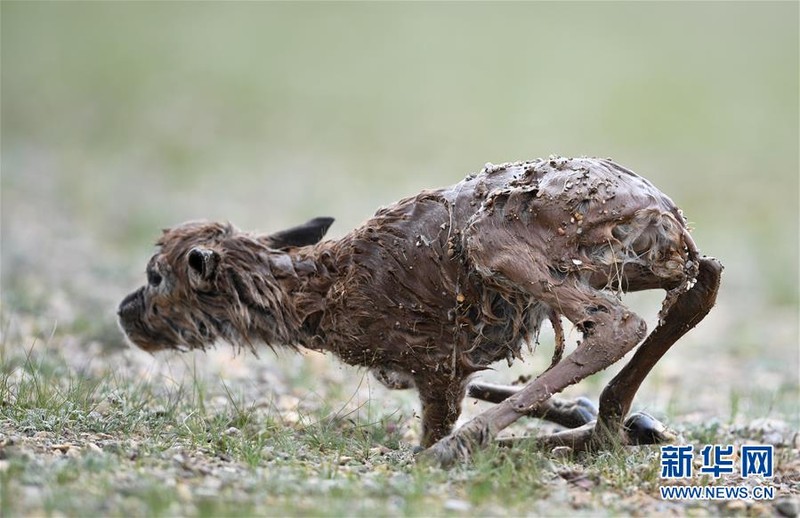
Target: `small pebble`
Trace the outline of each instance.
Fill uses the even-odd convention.
[[[565,446],[558,446],[552,449],[551,454],[553,458],[569,458],[572,453],[572,448]]]
[[[775,504],[775,508],[778,513],[782,516],[790,518],[796,518],[800,512],[800,499],[796,498],[783,498],[778,500]]]
[[[385,455],[391,452],[389,448],[385,446],[380,445],[369,449],[370,454],[377,455]]]
[[[755,420],[748,424],[747,431],[751,434],[758,435],[763,443],[779,446],[787,444],[792,440],[790,428],[788,424],[781,420],[769,418],[762,418]]]
[[[747,504],[743,501],[739,500],[731,500],[724,505],[726,510],[737,514],[745,512],[747,508]]]
[[[470,511],[472,507],[470,503],[466,501],[458,499],[449,499],[444,502],[444,509],[449,511],[462,512],[466,512]]]
[[[86,444],[87,449],[95,453],[100,453],[102,452],[102,448],[100,448],[97,444],[90,442]]]

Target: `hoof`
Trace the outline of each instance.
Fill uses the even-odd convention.
[[[461,462],[468,460],[469,456],[469,451],[459,445],[459,442],[456,437],[450,436],[441,440],[432,446],[423,450],[416,454],[416,459],[418,463],[426,465],[440,467],[444,469],[448,469]]]
[[[637,412],[632,414],[625,420],[624,427],[628,440],[628,444],[635,445],[659,444],[672,442],[677,439],[677,435],[666,428],[666,426],[658,420],[644,412]]]
[[[574,411],[581,421],[578,426],[582,426],[596,420],[598,415],[598,408],[591,400],[585,397],[580,397],[575,400]]]
[[[574,400],[561,400],[554,404],[558,411],[544,417],[567,428],[577,428],[587,424],[597,419],[598,410],[592,401],[584,397],[580,397]]]
[[[418,461],[446,468],[450,468],[457,463],[469,460],[474,452],[488,445],[494,437],[490,424],[479,416],[464,425],[458,430],[450,435],[443,438],[417,456]]]

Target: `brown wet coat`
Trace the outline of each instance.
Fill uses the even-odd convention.
[[[449,434],[458,415],[469,375],[497,361],[520,357],[522,346],[536,339],[542,322],[548,318],[556,328],[557,345],[552,367],[532,384],[539,388],[495,406],[493,418],[470,424],[433,450],[440,458],[467,453],[472,444],[481,444],[522,414],[531,414],[555,391],[613,363],[645,337],[645,323],[621,304],[618,292],[656,288],[668,289],[661,317],[695,283],[701,259],[675,204],[646,180],[606,159],[552,159],[492,166],[448,188],[426,191],[378,211],[374,217],[341,239],[302,247],[278,249],[278,236],[257,236],[240,232],[228,225],[195,222],[166,231],[148,268],[151,283],[128,297],[120,307],[121,325],[133,342],[146,350],[183,347],[202,348],[220,338],[239,345],[288,345],[333,352],[348,364],[365,366],[418,388],[423,407],[423,446],[430,446]],[[563,361],[562,314],[585,335],[577,350]]]

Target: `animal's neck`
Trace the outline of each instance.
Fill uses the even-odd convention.
[[[334,281],[336,274],[330,242],[279,253],[271,252],[265,255],[256,242],[249,241],[249,252],[242,254],[240,267],[231,268],[229,275],[241,309],[238,313],[241,319],[235,325],[242,342],[253,345],[259,341],[271,346],[284,346],[295,347],[299,345],[318,349],[323,341],[317,337],[319,323],[326,306],[328,290]],[[262,263],[264,267],[252,266]]]
[[[298,343],[309,348],[324,349],[324,338],[320,336],[319,325],[328,303],[329,290],[338,277],[339,272],[334,259],[335,246],[333,242],[325,242],[313,246],[301,248],[286,254],[290,260],[294,275],[288,277],[283,285],[293,311],[296,315],[298,323],[297,335]]]

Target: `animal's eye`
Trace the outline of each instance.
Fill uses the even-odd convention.
[[[153,270],[147,270],[147,276],[148,282],[151,286],[156,287],[162,282],[162,276],[158,273]]]

